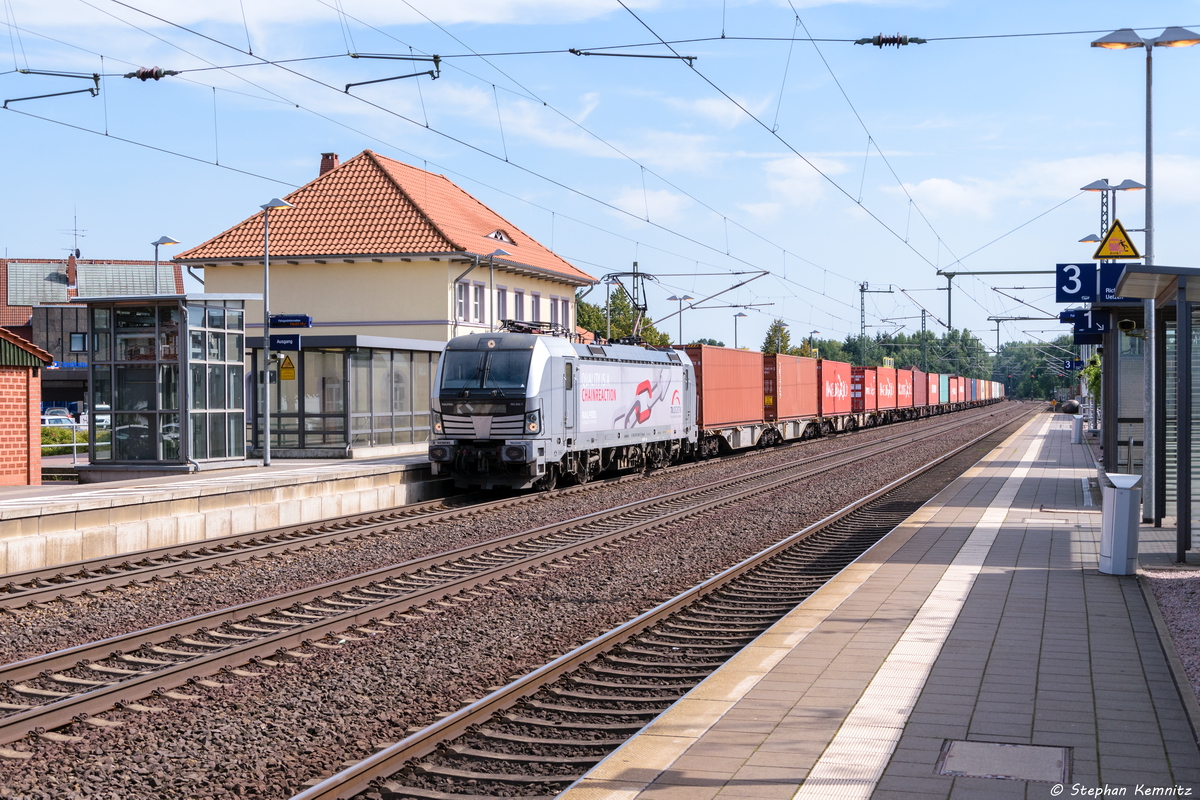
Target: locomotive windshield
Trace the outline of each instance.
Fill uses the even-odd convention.
[[[442,370],[442,390],[454,392],[476,389],[524,392],[527,385],[532,355],[532,351],[528,349],[520,350],[472,351],[450,350],[445,352]]]

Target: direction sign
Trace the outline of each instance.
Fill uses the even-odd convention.
[[[1059,303],[1095,302],[1097,293],[1097,272],[1095,263],[1081,263],[1079,264],[1056,264],[1056,272],[1055,301]]]
[[[310,315],[298,314],[286,314],[282,315],[270,315],[269,322],[271,328],[311,328],[313,324],[313,319]]]
[[[1103,238],[1093,256],[1096,260],[1109,259],[1138,259],[1142,257],[1132,242],[1119,220],[1114,220],[1114,224]]]
[[[1109,329],[1110,321],[1110,312],[1090,309],[1077,310],[1074,325],[1074,334],[1102,334]]]
[[[1064,359],[1062,362],[1062,367],[1064,371],[1082,370],[1084,364],[1083,360],[1077,359]]]
[[[1076,309],[1070,309],[1059,312],[1059,322],[1062,323],[1073,324],[1075,320],[1075,316],[1078,310]]]
[[[269,346],[271,350],[280,351],[297,351],[301,350],[301,334],[273,334],[269,336]]]
[[[1101,263],[1100,268],[1100,298],[1097,302],[1102,304],[1119,303],[1141,303],[1141,299],[1135,298],[1121,297],[1116,295],[1116,285],[1126,265],[1118,263]]]

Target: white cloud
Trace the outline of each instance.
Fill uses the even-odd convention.
[[[798,157],[793,156],[769,161],[764,166],[768,191],[771,197],[785,204],[809,208],[813,207],[824,194],[828,186],[828,181],[824,178],[811,166]],[[836,160],[824,158],[809,158],[809,161],[827,175],[837,175],[846,171],[845,165]]]
[[[779,216],[783,209],[783,205],[776,202],[762,202],[760,203],[749,203],[739,204],[739,208],[754,217],[766,221],[773,220]]]
[[[639,218],[662,224],[677,221],[680,217],[680,212],[692,202],[687,197],[665,190],[655,190],[643,191],[641,187],[626,187],[619,192],[612,202],[616,206]]]
[[[715,123],[725,129],[731,129],[751,118],[742,109],[724,97],[711,97],[692,100],[685,100],[677,98],[667,98],[666,103],[670,106],[686,113],[693,114]],[[735,100],[758,117],[770,104],[770,98],[754,101],[739,97]]]

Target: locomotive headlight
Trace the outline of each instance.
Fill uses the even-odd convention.
[[[434,433],[441,434],[444,432],[444,428],[442,420],[442,415],[438,412],[432,412],[432,425]]]
[[[504,460],[514,462],[523,462],[527,460],[525,445],[506,445],[503,450],[503,456]]]
[[[540,411],[533,411],[526,414],[525,421],[525,428],[528,433],[537,433],[541,431]]]
[[[447,462],[451,460],[452,450],[449,446],[443,445],[431,445],[428,452],[430,460],[434,462]]]

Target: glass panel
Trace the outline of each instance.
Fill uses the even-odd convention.
[[[208,409],[222,409],[226,407],[226,367],[222,365],[208,365]]]
[[[190,339],[190,360],[195,361],[203,361],[205,358],[205,340],[206,334],[202,331],[192,331],[189,333]]]
[[[179,416],[175,414],[159,414],[160,434],[161,460],[170,461],[178,461],[180,457],[180,433]]]
[[[158,408],[164,410],[171,410],[179,408],[179,369],[176,364],[159,365],[159,401]]]
[[[207,327],[212,328],[225,328],[225,309],[218,307],[207,307]]]
[[[344,428],[345,424],[345,417],[306,417],[304,422],[305,436],[305,446],[336,445],[344,445],[346,441]]]
[[[413,430],[406,428],[404,429],[396,430],[394,433],[394,444],[408,444],[413,442]]]
[[[203,306],[197,306],[193,305],[188,307],[188,324],[189,328],[201,328],[205,327],[205,310]]]
[[[196,459],[208,459],[207,426],[208,415],[203,413],[194,413],[190,415],[191,421],[191,458]]]
[[[371,400],[370,361],[369,351],[351,354],[349,359],[350,367],[351,411],[358,413],[369,413]]]
[[[115,324],[117,329],[153,329],[155,325],[155,310],[153,306],[117,306],[114,312]]]
[[[352,430],[351,441],[352,445],[368,445],[370,441],[370,425],[371,421],[369,416],[352,415],[351,421],[352,425]]]
[[[372,443],[377,445],[392,444],[391,416],[382,417],[377,415],[374,419],[374,432],[372,438]]]
[[[291,380],[278,380],[275,384],[277,391],[273,392],[272,407],[276,412],[289,413],[299,413],[299,388],[300,382],[297,378]],[[281,365],[284,354],[279,354]]]
[[[283,447],[299,447],[299,422],[298,417],[289,415],[272,419],[272,446]]]
[[[95,333],[93,336],[93,360],[98,361],[110,361],[110,340],[111,334],[107,333]]]
[[[372,360],[372,412],[378,417],[390,417],[392,406],[392,368],[390,351],[373,351]],[[375,428],[385,427],[391,429],[390,418],[383,425],[375,424]]]
[[[106,307],[92,308],[92,329],[96,331],[108,330],[111,322],[111,310]]]
[[[429,354],[423,353],[413,353],[414,369],[414,379],[412,397],[412,408],[417,412],[428,412],[431,395],[431,387],[432,377],[436,368],[437,360],[437,355],[433,355],[431,363]]]
[[[107,366],[93,367],[92,374],[92,396],[91,405],[97,411],[107,411],[112,409],[112,368]]]
[[[112,414],[97,414],[94,418],[94,443],[91,449],[91,459],[95,461],[106,460],[112,460],[112,446],[111,442],[112,432],[111,428],[112,422]]]
[[[226,360],[233,362],[240,362],[244,361],[244,338],[242,334],[228,334],[227,339]]]
[[[245,457],[245,430],[244,415],[241,413],[229,413],[228,418],[229,456]]]
[[[156,401],[155,368],[151,366],[116,366],[115,410],[154,410]]]
[[[343,375],[344,361],[343,354],[339,352],[320,352],[304,351],[302,355],[304,362],[302,373],[304,384],[304,409],[306,413],[344,413],[343,392]]]
[[[227,368],[228,374],[228,382],[229,400],[228,407],[231,409],[240,409],[244,408],[244,369],[242,366],[230,366]]]
[[[392,397],[392,408],[394,413],[405,413],[411,410],[410,395],[410,378],[412,355],[409,351],[398,351],[393,354],[393,367],[391,393]]]
[[[152,426],[155,415],[131,414],[115,414],[115,425],[113,429],[114,459],[122,460],[152,461],[157,459],[156,435]]]
[[[515,291],[514,294],[513,315],[513,319],[519,321],[524,321],[524,309],[525,305],[523,292]]]
[[[113,361],[156,361],[155,346],[155,337],[152,330],[148,333],[143,330],[124,330],[118,329],[115,336],[116,350]]]
[[[207,397],[206,391],[205,374],[206,368],[204,364],[190,364],[189,407],[193,409],[205,409]]]
[[[243,330],[243,319],[244,313],[242,309],[226,309],[226,318],[227,328],[231,330]]]
[[[207,358],[211,361],[225,361],[225,334],[210,332],[207,335]]]
[[[70,352],[74,353],[81,352],[86,352],[87,348],[87,336],[85,333],[73,332],[69,334],[69,340]]]
[[[209,458],[225,458],[228,452],[226,427],[227,423],[227,415],[223,413],[208,414],[208,434]]]

